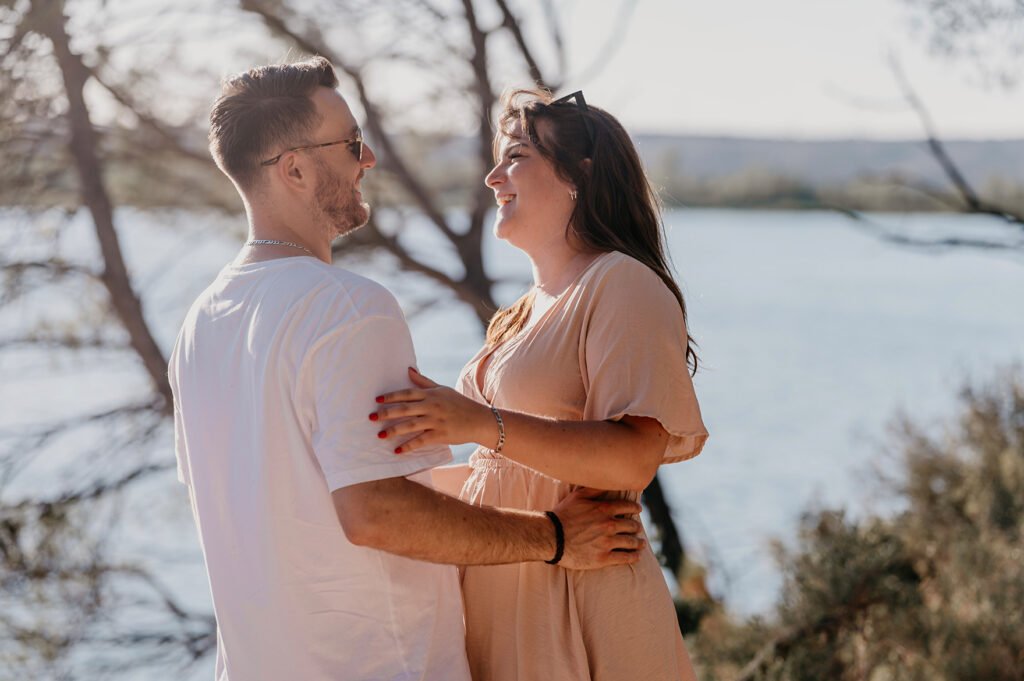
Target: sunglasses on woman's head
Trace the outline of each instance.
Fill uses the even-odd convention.
[[[550,102],[549,106],[570,105],[574,105],[577,109],[586,131],[588,143],[587,156],[591,156],[595,145],[595,134],[591,122],[586,114],[589,113],[589,108],[584,97],[582,90],[580,90]]]

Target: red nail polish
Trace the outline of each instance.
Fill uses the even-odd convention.
[[[369,420],[374,421],[378,421],[379,417],[377,413],[371,413],[369,416]]]
[[[397,447],[394,451],[394,453],[399,454],[402,452],[402,448],[401,447]]]
[[[384,397],[382,396],[377,396],[375,399],[376,403],[383,403],[384,401]]]
[[[387,435],[386,431],[379,431],[378,434],[378,438],[382,439],[386,439]]]

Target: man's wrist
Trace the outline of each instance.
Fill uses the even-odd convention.
[[[531,545],[528,556],[524,556],[521,560],[543,562],[550,560],[557,550],[557,538],[551,522],[545,512],[533,511],[528,511],[532,528],[532,536]]]
[[[546,511],[544,515],[551,521],[554,530],[556,547],[553,557],[545,561],[547,564],[556,565],[560,562],[564,554],[565,542],[564,528],[557,514],[553,511]]]

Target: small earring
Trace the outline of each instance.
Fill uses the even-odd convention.
[[[576,202],[578,195],[577,190],[573,189],[569,190],[569,194],[572,200]]]

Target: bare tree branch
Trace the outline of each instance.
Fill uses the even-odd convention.
[[[464,16],[473,50],[470,60],[474,80],[472,86],[478,106],[477,157],[481,173],[491,165],[493,131],[491,125],[491,115],[495,105],[496,99],[488,68],[487,33],[480,28],[472,0],[463,0]],[[467,280],[479,282],[490,281],[483,269],[482,259],[478,255],[481,251],[486,216],[493,205],[493,192],[482,183],[476,185],[469,213],[469,227],[462,241],[456,246],[467,270]],[[481,319],[488,319],[496,308],[491,298],[487,297],[477,301],[476,312]],[[505,18],[506,24],[510,20],[511,14],[507,13]]]
[[[396,174],[417,204],[437,228],[453,243],[458,241],[459,236],[451,230],[444,217],[427,190],[410,169],[397,148],[390,134],[383,125],[380,110],[369,95],[360,69],[329,48],[318,32],[311,28],[305,33],[300,33],[290,28],[284,19],[262,0],[241,0],[241,8],[259,16],[272,33],[285,38],[307,53],[313,55],[323,55],[350,78],[355,86],[366,117],[367,127],[381,150],[380,158],[385,167]]]
[[[34,271],[46,272],[55,278],[59,278],[71,275],[79,275],[99,280],[101,275],[86,267],[56,259],[44,261],[6,261],[0,260],[0,270],[12,276],[19,276]]]
[[[124,489],[140,479],[158,473],[162,473],[174,468],[174,463],[158,463],[139,466],[128,473],[113,480],[97,481],[85,489],[73,492],[65,493],[51,501],[32,501],[34,505],[44,504],[59,505],[71,505],[86,501],[94,500],[98,498]]]
[[[148,129],[152,131],[168,143],[168,148],[178,155],[206,166],[212,165],[212,160],[208,153],[195,151],[187,147],[178,136],[171,131],[159,120],[151,114],[147,112],[121,88],[96,70],[86,67],[90,76],[113,96],[115,100],[129,111]]]
[[[657,474],[642,494],[642,500],[647,507],[651,516],[651,521],[658,528],[659,552],[664,566],[674,575],[678,575],[686,558],[685,550],[674,521],[671,516],[671,509],[665,496]]]
[[[915,22],[929,28],[929,46],[932,52],[948,57],[972,62],[983,86],[1011,90],[1021,84],[1021,58],[1024,54],[1024,3],[1020,0],[904,0],[904,4],[915,6],[919,15]]]
[[[565,44],[557,11],[553,0],[545,0],[542,4],[546,24],[549,29],[553,46],[554,46],[558,63],[557,70],[558,76],[560,80],[564,78],[567,72],[567,68]]]
[[[166,373],[167,362],[153,336],[143,314],[141,302],[134,291],[126,268],[113,221],[112,207],[103,180],[102,169],[98,157],[96,132],[91,122],[83,91],[90,74],[80,57],[71,51],[65,25],[63,0],[33,6],[33,11],[37,13],[37,29],[50,39],[64,80],[71,134],[70,146],[81,185],[82,197],[92,216],[105,267],[101,277],[110,295],[112,305],[130,337],[132,346],[147,371],[156,391],[163,399],[165,412],[170,413],[172,406],[172,396]]]
[[[903,97],[914,110],[918,117],[925,132],[927,143],[934,157],[946,175],[957,189],[969,209],[974,210],[980,205],[977,195],[967,182],[948,154],[944,146],[939,139],[934,123],[929,112],[911,86],[902,67],[894,54],[889,54],[889,66],[901,90]]]
[[[8,446],[4,456],[24,457],[25,453],[39,450],[56,437],[70,430],[91,424],[101,423],[119,417],[150,412],[163,414],[163,402],[158,396],[146,400],[134,402],[75,417],[68,418],[56,423],[25,432],[1,431],[0,437],[17,439],[13,445]]]
[[[516,44],[528,67],[530,77],[536,86],[548,88],[553,91],[560,87],[560,82],[545,78],[535,57],[533,52],[527,44],[521,26],[521,22],[513,14],[506,0],[495,0],[503,16],[502,27],[506,29],[511,33]],[[473,4],[467,0],[467,4]]]
[[[358,248],[367,246],[381,248],[395,257],[402,269],[423,275],[455,293],[459,300],[472,307],[479,317],[486,318],[493,314],[493,308],[486,307],[487,303],[479,297],[478,292],[463,280],[455,280],[443,272],[414,258],[402,245],[397,237],[385,235],[379,228],[373,217],[370,222],[356,233],[332,244],[333,255],[343,255],[354,249],[353,245]]]
[[[917,183],[901,178],[891,178],[886,179],[884,183],[878,183],[888,185],[897,188],[908,190],[929,198],[947,210],[960,211],[963,207],[963,202],[952,196],[947,191],[922,183]]]
[[[132,349],[129,345],[112,341],[101,337],[85,338],[73,336],[26,335],[7,338],[0,338],[0,350],[23,347],[28,347],[40,349],[91,350],[97,349],[122,351]]]
[[[309,27],[302,33],[292,29],[279,13],[260,0],[242,0],[242,8],[259,16],[274,34],[285,38],[310,54],[320,54],[330,59],[336,67],[350,78],[355,87],[366,117],[367,128],[380,148],[382,167],[393,174],[418,207],[456,250],[466,269],[466,277],[457,282],[413,257],[395,240],[376,232],[379,244],[397,257],[402,268],[424,274],[454,290],[458,297],[471,305],[483,324],[496,308],[491,293],[491,282],[482,266],[482,241],[485,195],[489,206],[489,193],[478,189],[468,231],[460,234],[452,228],[428,190],[405,160],[384,124],[383,113],[370,96],[362,75],[362,70],[329,49],[315,28]],[[490,107],[494,100],[493,93],[479,87],[481,74],[486,78],[486,51],[477,44],[476,63],[474,67],[478,84],[475,95],[486,98],[478,110],[482,126],[481,141],[486,135],[489,160],[490,129],[489,125]],[[473,21],[469,23],[476,32],[474,40],[479,41],[483,35]],[[478,70],[482,62],[484,70]]]
[[[893,244],[937,251],[959,248],[970,248],[988,251],[1001,251],[1012,252],[1024,250],[1024,239],[1008,240],[955,237],[929,238],[913,237],[870,218],[863,212],[840,206],[820,204],[822,208],[839,212],[850,218],[853,224],[869,232],[874,237]]]
[[[904,98],[917,114],[925,134],[928,147],[932,155],[946,176],[954,186],[964,205],[963,212],[987,215],[999,218],[1024,229],[1024,216],[1016,214],[1002,207],[996,206],[980,198],[970,185],[948,153],[938,136],[936,128],[929,112],[912,87],[900,63],[894,54],[889,55],[889,65]]]

